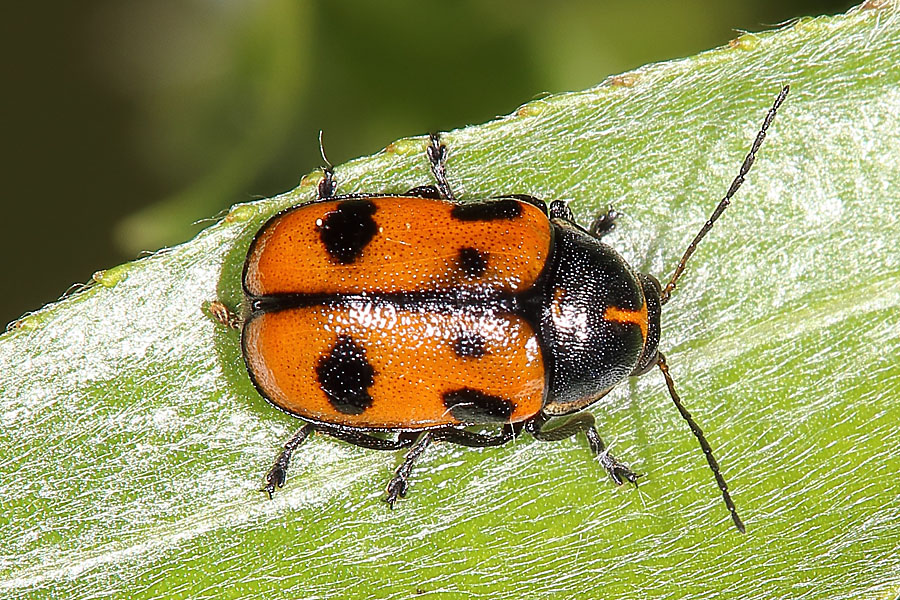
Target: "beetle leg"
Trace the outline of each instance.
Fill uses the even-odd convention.
[[[240,329],[242,325],[242,320],[237,314],[229,309],[225,304],[217,300],[209,303],[207,308],[211,316],[218,322],[227,327],[234,329]]]
[[[584,432],[594,455],[599,457],[600,462],[612,480],[618,485],[623,484],[626,480],[635,484],[640,475],[635,473],[626,465],[609,453],[594,425],[594,417],[588,413],[579,413],[560,425],[551,429],[544,430],[543,426],[549,421],[545,415],[539,414],[526,423],[526,429],[536,439],[540,441],[558,441],[575,435],[580,432]]]
[[[426,150],[426,154],[429,160],[432,172],[437,183],[437,187],[443,199],[456,200],[452,192],[446,177],[445,164],[447,156],[447,149],[445,145],[440,142],[439,134],[432,132],[429,136],[429,145]]]
[[[618,485],[622,485],[626,480],[632,484],[637,485],[637,481],[641,474],[635,473],[626,465],[610,454],[595,427],[592,425],[584,430],[590,445],[593,453],[598,456],[601,464],[614,482]],[[593,416],[591,420],[593,423]]]
[[[589,231],[591,234],[599,239],[614,230],[615,226],[615,221],[622,215],[611,207],[609,207],[607,211],[598,215],[591,224]]]
[[[416,440],[416,434],[402,433],[395,439],[386,439],[380,438],[356,431],[346,430],[319,425],[307,424],[297,431],[285,445],[266,477],[267,485],[262,489],[272,498],[275,489],[283,487],[293,451],[301,444],[314,432],[329,436],[363,448],[379,450],[394,451],[411,446]]]
[[[407,454],[403,462],[397,469],[395,474],[389,482],[386,489],[387,495],[385,500],[392,508],[399,497],[405,497],[407,491],[409,486],[408,480],[412,467],[417,460],[434,439],[434,434],[430,431],[421,435]]]
[[[392,508],[398,497],[405,497],[409,485],[408,480],[413,464],[433,441],[446,441],[468,447],[487,447],[503,445],[518,435],[522,428],[522,424],[506,424],[501,433],[496,435],[486,435],[472,432],[454,427],[449,427],[427,432],[421,436],[409,452],[388,484],[386,501]],[[414,438],[405,438],[402,433],[399,439],[408,439],[410,446]]]
[[[261,490],[268,493],[270,500],[272,497],[276,487],[281,488],[285,484],[287,471],[293,451],[309,437],[314,431],[314,426],[310,424],[306,424],[297,431],[285,445],[272,467],[266,476],[266,486]]]
[[[319,182],[317,189],[317,199],[321,200],[330,198],[334,196],[336,189],[336,184],[332,167],[329,165],[323,167],[323,177]]]

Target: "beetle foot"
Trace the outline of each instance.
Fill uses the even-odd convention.
[[[259,491],[263,491],[267,493],[270,499],[272,499],[276,488],[281,488],[285,485],[287,471],[285,466],[278,461],[266,475],[266,485]]]
[[[616,485],[621,485],[628,481],[636,486],[638,478],[643,475],[634,472],[626,465],[617,459],[606,450],[599,455],[600,462]]]
[[[216,321],[225,326],[234,329],[240,329],[242,324],[241,318],[220,301],[216,300],[208,303],[207,308],[208,312]]]
[[[386,489],[387,495],[384,499],[392,509],[397,500],[402,497],[405,497],[409,486],[407,478],[397,473],[389,482]]]
[[[607,211],[597,216],[591,225],[589,231],[596,237],[601,238],[615,229],[616,221],[622,214],[610,207],[609,207]]]

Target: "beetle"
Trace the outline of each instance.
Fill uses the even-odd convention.
[[[306,422],[285,445],[267,476],[264,491],[271,495],[284,484],[292,454],[314,431],[370,450],[410,449],[387,485],[385,500],[392,506],[407,493],[412,465],[435,440],[473,447],[500,446],[526,431],[540,441],[558,441],[584,432],[592,452],[615,484],[636,483],[639,475],[609,453],[586,409],[624,380],[659,368],[672,400],[702,448],[736,528],[746,531],[707,439],[678,396],[664,355],[659,351],[661,313],[694,251],[742,184],[790,87],[780,91],[727,193],[690,244],[664,287],[653,276],[637,272],[601,238],[614,228],[618,213],[609,208],[584,229],[564,201],[546,202],[522,193],[464,202],[455,197],[446,174],[447,148],[436,134],[431,134],[425,152],[436,184],[417,187],[402,195],[363,193],[337,195],[333,168],[322,151],[324,166],[315,201],[289,207],[268,220],[253,238],[243,268],[244,313],[238,317],[217,300],[210,309],[219,321],[241,329],[242,353],[250,378],[261,395],[278,408]],[[471,425],[500,427],[496,434],[470,431]],[[551,419],[573,415],[555,427],[546,426]]]

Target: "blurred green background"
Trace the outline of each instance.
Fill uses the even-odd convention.
[[[2,195],[6,225],[0,243],[5,285],[0,300],[0,321],[4,323],[59,297],[71,283],[88,280],[93,272],[187,239],[206,225],[198,222],[235,203],[287,191],[320,162],[316,138],[322,128],[329,157],[335,164],[377,151],[397,138],[488,121],[539,95],[587,88],[614,74],[651,62],[685,56],[729,42],[738,30],[759,31],[798,16],[843,12],[855,2],[828,0],[706,0],[611,2],[512,0],[447,2],[412,0],[394,2],[267,0],[222,1],[200,0],[6,3],[0,33],[3,66],[2,123]]]

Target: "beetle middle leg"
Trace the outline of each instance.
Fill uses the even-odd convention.
[[[489,435],[472,432],[455,427],[448,427],[429,431],[421,435],[396,471],[394,476],[388,484],[385,501],[392,507],[398,498],[405,496],[409,486],[408,480],[413,466],[428,446],[435,441],[444,441],[468,447],[490,447],[502,445],[516,437],[522,428],[521,424],[504,425],[503,431],[496,435]]]
[[[434,433],[429,431],[421,435],[412,447],[388,484],[386,489],[387,495],[384,500],[393,508],[394,504],[398,498],[405,496],[409,486],[408,480],[413,465],[426,449],[434,440]]]
[[[549,429],[542,429],[549,419],[541,413],[526,423],[526,429],[536,439],[540,441],[556,441],[571,437],[580,432],[584,432],[594,455],[599,457],[600,462],[611,478],[619,486],[627,480],[635,485],[640,475],[635,473],[626,465],[609,453],[594,424],[594,417],[588,413],[579,413],[560,425]]]

